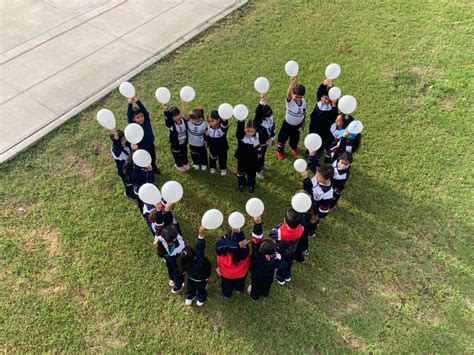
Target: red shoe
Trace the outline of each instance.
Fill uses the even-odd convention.
[[[296,149],[291,149],[291,154],[292,152],[293,157],[297,157],[299,155],[299,151],[297,147]]]
[[[282,152],[278,151],[276,153],[277,159],[281,161],[282,160],[284,160],[284,156]]]

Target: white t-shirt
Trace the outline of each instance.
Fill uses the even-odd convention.
[[[204,140],[204,135],[207,128],[207,124],[202,121],[202,122],[198,124],[194,124],[189,121],[188,122],[188,139],[189,145],[196,146],[204,146],[205,141]]]
[[[292,98],[290,101],[286,100],[286,110],[285,121],[289,124],[293,126],[299,126],[303,121],[305,116],[306,106],[306,102],[303,98],[300,106]]]

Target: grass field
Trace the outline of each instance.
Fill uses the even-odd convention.
[[[157,259],[148,230],[134,205],[122,196],[122,187],[111,158],[109,137],[94,119],[99,108],[109,107],[124,127],[126,103],[117,90],[66,123],[17,158],[0,166],[0,349],[18,352],[65,350],[72,352],[91,351],[266,353],[352,352],[356,351],[465,353],[474,351],[473,202],[473,88],[472,3],[468,1],[287,1],[261,0],[248,5],[132,80],[142,101],[148,106],[153,120],[159,164],[164,174],[157,183],[176,178],[185,188],[185,197],[175,208],[187,241],[193,245],[202,212],[216,206],[227,214],[235,210],[243,211],[249,193],[238,193],[234,175],[223,178],[196,171],[182,176],[174,168],[162,115],[153,93],[158,86],[169,86],[176,99],[180,86],[192,85],[198,94],[194,104],[215,109],[222,101],[254,107],[258,97],[253,88],[254,78],[263,75],[271,80],[269,100],[280,124],[284,111],[284,97],[288,80],[282,66],[291,58],[300,64],[299,81],[306,85],[308,106],[311,110],[327,63],[338,62],[343,70],[335,85],[358,99],[357,115],[366,125],[361,151],[356,155],[352,175],[338,207],[322,224],[318,238],[310,241],[310,257],[304,264],[295,266],[293,282],[283,287],[274,284],[270,298],[252,304],[244,294],[223,301],[215,274],[211,277],[209,302],[201,309],[185,307],[183,295],[170,294],[164,264]],[[292,195],[302,185],[292,166],[292,158],[277,163],[273,151],[268,154],[271,169],[268,180],[258,183],[255,195],[265,201],[264,229],[280,222]],[[218,233],[208,233],[208,255],[215,265],[212,247]],[[229,137],[233,154],[235,121]],[[231,171],[236,161],[230,160]]]

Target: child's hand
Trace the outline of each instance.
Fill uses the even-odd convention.
[[[347,137],[350,133],[349,130],[346,130],[343,135],[343,137]]]
[[[256,224],[260,224],[262,220],[261,217],[262,216],[256,216],[255,218],[254,216],[254,221]]]
[[[239,246],[240,248],[244,248],[249,242],[249,241],[245,239],[239,242]]]
[[[162,205],[160,201],[159,203],[158,203],[154,205],[157,211],[161,211],[162,207]]]
[[[167,203],[165,205],[165,211],[167,212],[171,211],[172,207],[175,204],[172,202],[167,201]]]
[[[311,156],[315,156],[316,154],[316,150],[311,150],[313,151],[309,151],[309,155]]]
[[[330,87],[332,87],[332,80],[330,79],[325,79],[323,82],[324,85]]]
[[[332,106],[335,107],[337,106],[337,99],[330,101],[332,102]]]
[[[131,148],[133,152],[134,151],[138,149],[138,145],[136,144],[131,144]]]
[[[153,168],[151,164],[150,164],[145,168],[149,171],[152,171],[153,169]]]
[[[305,170],[301,172],[301,176],[305,179],[308,178],[308,174],[307,170]]]
[[[232,232],[237,233],[238,233],[242,230],[239,228],[234,228],[233,227]]]
[[[203,239],[205,236],[205,228],[202,226],[200,226],[198,232],[198,236]]]
[[[290,82],[292,83],[296,83],[297,79],[297,76],[293,76],[291,77],[290,78]]]
[[[162,104],[164,111],[168,111],[170,107],[169,103],[165,103],[167,104]]]

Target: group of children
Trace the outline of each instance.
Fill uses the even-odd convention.
[[[268,238],[264,238],[261,216],[255,217],[252,236],[249,241],[241,229],[231,229],[215,243],[215,252],[222,293],[225,298],[230,298],[234,290],[238,293],[244,292],[247,275],[251,273],[251,281],[246,290],[254,302],[261,296],[268,297],[274,278],[280,286],[291,281],[293,261],[303,262],[308,253],[309,237],[314,237],[319,223],[336,205],[347,180],[354,153],[359,149],[361,135],[348,132],[347,127],[354,117],[337,112],[337,100],[330,100],[328,93],[333,81],[327,79],[318,87],[317,102],[310,116],[309,132],[318,134],[322,140],[322,147],[316,151],[305,151],[309,170],[315,175],[311,178],[306,170],[302,172],[302,190],[312,198],[312,206],[306,213],[299,213],[290,207],[286,212],[283,222],[272,229]],[[212,265],[205,255],[205,231],[203,227],[199,228],[194,248],[186,244],[180,226],[172,212],[172,204],[164,200],[156,205],[144,204],[138,197],[138,190],[143,183],[154,182],[155,175],[160,173],[155,160],[154,136],[149,115],[143,104],[136,97],[128,100],[127,122],[140,124],[144,131],[144,138],[139,144],[131,144],[127,142],[122,131],[115,129],[111,130],[112,154],[117,166],[117,173],[124,183],[126,196],[136,201],[153,235],[158,255],[165,260],[172,294],[183,291],[186,277],[186,304],[191,305],[195,299],[198,306],[202,306],[207,300],[207,282],[211,274]],[[208,167],[213,175],[219,167],[221,176],[227,175],[227,162],[229,146],[227,139],[229,121],[222,119],[217,111],[210,111],[205,122],[203,108],[195,108],[189,112],[187,104],[183,102],[180,107],[163,104],[165,124],[169,131],[169,142],[176,168],[181,172],[189,171],[188,145],[194,169],[205,171]],[[237,148],[234,156],[237,160],[237,179],[239,192],[247,186],[250,193],[254,192],[257,177],[264,179],[263,172],[269,168],[265,163],[265,156],[275,137],[275,122],[272,109],[267,103],[266,94],[262,94],[253,119],[237,122],[236,132]],[[306,117],[305,87],[296,81],[296,77],[292,77],[286,95],[286,114],[277,137],[278,144],[276,154],[278,161],[285,158],[285,146],[288,139],[293,157],[299,156],[298,146],[301,132],[304,128]],[[152,158],[151,164],[144,168],[133,163],[132,154],[137,149],[146,149]]]

